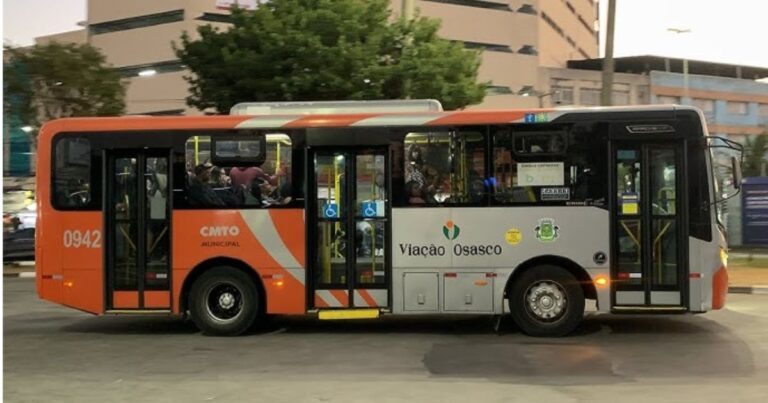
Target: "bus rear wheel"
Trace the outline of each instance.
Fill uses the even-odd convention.
[[[512,317],[522,332],[530,336],[541,337],[557,337],[564,336],[572,332],[580,323],[583,317],[585,301],[583,291],[576,277],[562,267],[551,265],[541,265],[527,270],[512,284],[508,294],[509,306]]]
[[[241,334],[250,328],[260,315],[259,296],[258,289],[250,277],[240,270],[230,267],[215,267],[205,272],[193,283],[189,298],[190,316],[197,327],[206,335],[219,336],[235,336]]]

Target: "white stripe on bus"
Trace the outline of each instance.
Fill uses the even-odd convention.
[[[303,285],[305,282],[303,271],[299,272],[294,269],[303,269],[302,267],[285,245],[279,235],[268,211],[264,210],[240,210],[239,212],[244,221],[253,235],[264,248],[279,265],[286,270]]]

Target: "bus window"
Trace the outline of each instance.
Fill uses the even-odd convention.
[[[65,137],[56,142],[54,159],[53,182],[53,203],[55,207],[66,209],[83,209],[91,204],[91,146],[88,139],[80,137]]]
[[[607,173],[606,162],[607,142],[606,131],[600,131],[597,125],[579,125],[567,130],[560,128],[537,131],[516,132],[512,127],[499,127],[493,131],[493,172],[491,183],[495,184],[494,199],[501,204],[532,203],[605,205]]]
[[[265,133],[265,143],[245,138],[241,140],[229,136],[218,141],[214,136],[194,136],[187,139],[185,148],[187,185],[186,198],[190,207],[217,208],[263,208],[288,204],[292,199],[291,172],[292,143],[290,137],[283,133]],[[265,144],[265,150],[261,149],[261,144]],[[216,162],[226,165],[216,165]]]
[[[483,134],[475,132],[438,131],[440,132],[413,132],[406,135],[404,143],[404,180],[406,205],[436,204],[474,204],[484,202],[486,194],[485,179],[485,146]]]

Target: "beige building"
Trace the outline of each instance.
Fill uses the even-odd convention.
[[[602,71],[549,67],[541,67],[539,71],[538,92],[529,96],[538,98],[540,107],[567,106],[573,105],[580,106],[599,106],[601,101],[602,79]],[[639,105],[651,103],[650,90],[650,81],[648,75],[620,73],[616,72],[614,76],[612,99],[612,105]]]
[[[534,107],[538,105],[538,97],[549,90],[539,88],[541,66],[565,67],[567,60],[598,57],[598,37],[596,29],[597,0],[414,0],[415,7],[421,15],[442,19],[441,37],[461,42],[467,47],[482,50],[482,64],[478,79],[492,83],[483,104],[474,107],[491,108]],[[127,114],[200,114],[184,104],[189,88],[182,76],[188,73],[175,56],[171,45],[185,30],[194,37],[197,25],[210,24],[227,29],[227,6],[236,0],[134,0],[130,1],[88,0],[86,29],[38,38],[39,43],[50,41],[89,42],[103,51],[109,62],[125,76],[129,84],[127,92]],[[399,15],[403,7],[402,0],[391,0],[393,15]],[[240,4],[249,7],[257,6],[257,0],[239,0]]]

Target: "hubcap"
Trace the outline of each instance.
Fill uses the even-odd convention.
[[[526,306],[527,310],[536,320],[550,322],[559,319],[565,312],[567,305],[567,301],[564,290],[560,284],[552,281],[540,281],[530,286],[526,292]]]
[[[232,308],[233,307],[235,302],[235,298],[231,293],[227,292],[221,294],[219,298],[219,306],[223,309],[227,310]]]
[[[206,308],[210,316],[217,321],[222,322],[230,322],[236,319],[242,311],[243,301],[242,295],[240,291],[235,285],[228,283],[219,283],[209,287],[206,300]]]

